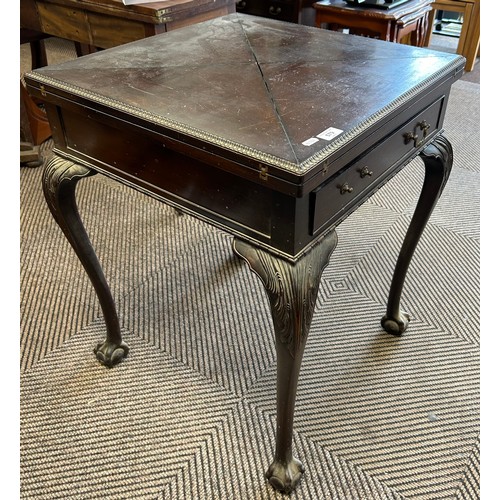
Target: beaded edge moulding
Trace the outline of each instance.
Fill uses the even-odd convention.
[[[458,70],[463,64],[463,57],[458,57],[429,77],[391,102],[376,113],[367,118],[351,129],[344,132],[322,149],[301,163],[293,163],[278,157],[223,138],[181,123],[141,109],[99,94],[36,72],[30,72],[25,76],[43,85],[47,85],[103,105],[111,109],[117,110],[166,128],[192,137],[237,153],[279,169],[301,175],[305,174],[362,133],[390,113],[410,100],[417,94],[434,83],[447,73],[453,70]]]

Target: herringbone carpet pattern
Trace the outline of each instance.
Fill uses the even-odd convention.
[[[114,293],[131,356],[111,371],[98,364],[91,350],[105,335],[105,328],[95,294],[81,266],[45,207],[40,185],[41,169],[21,168],[21,499],[227,499],[244,500],[285,498],[265,483],[264,472],[273,454],[275,403],[275,358],[271,320],[264,291],[256,277],[230,251],[230,236],[102,176],[95,176],[79,183],[78,198],[81,214]],[[455,147],[455,166],[446,189],[430,221],[411,265],[402,302],[413,318],[408,331],[400,340],[387,335],[380,326],[393,266],[421,186],[424,168],[417,158],[338,228],[339,243],[324,274],[302,368],[296,410],[294,446],[307,471],[292,499],[319,500],[479,499],[479,189],[479,148],[479,85],[461,80],[453,88],[444,129]],[[51,141],[44,145],[46,157],[50,155]]]

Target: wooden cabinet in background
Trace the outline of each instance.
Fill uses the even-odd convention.
[[[26,28],[99,48],[108,48],[168,31],[231,13],[235,11],[234,0],[164,0],[147,4],[124,6],[122,0],[20,0],[21,28]]]
[[[236,0],[236,11],[238,12],[296,23],[313,26],[315,21],[315,13],[312,6],[315,0]]]

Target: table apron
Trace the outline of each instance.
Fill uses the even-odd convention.
[[[301,196],[286,194],[260,179],[257,171],[250,173],[247,167],[192,147],[162,135],[91,109],[71,105],[63,107],[48,103],[46,107],[57,152],[62,156],[91,167],[134,188],[267,249],[289,260],[297,260],[320,235],[337,225],[413,158],[440,131],[447,95],[440,94],[437,99],[404,123],[374,143],[314,190]],[[425,132],[420,128],[423,121],[429,125]]]

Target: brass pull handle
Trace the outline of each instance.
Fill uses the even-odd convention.
[[[427,120],[423,120],[417,123],[415,129],[419,129],[423,132],[423,136],[421,140],[419,140],[419,137],[415,130],[411,132],[407,132],[403,134],[405,144],[408,144],[413,141],[414,143],[414,147],[418,147],[422,145],[427,136],[430,129],[431,125],[425,121]]]
[[[363,178],[367,176],[371,177],[373,175],[373,171],[369,170],[370,169],[366,166],[360,170],[360,177]]]
[[[403,134],[405,144],[407,144],[413,141],[415,146],[417,146],[418,140],[419,139],[418,135],[413,132],[407,132]]]
[[[351,193],[353,192],[353,188],[349,186],[347,182],[340,186],[338,186],[340,190],[340,194],[342,195],[346,193]]]
[[[430,124],[428,124],[424,119],[423,121],[418,123],[417,125],[423,132],[423,138],[424,140],[427,136],[428,132],[430,128]]]
[[[279,15],[281,12],[281,8],[279,7],[271,6],[269,9],[269,14],[274,15]]]

